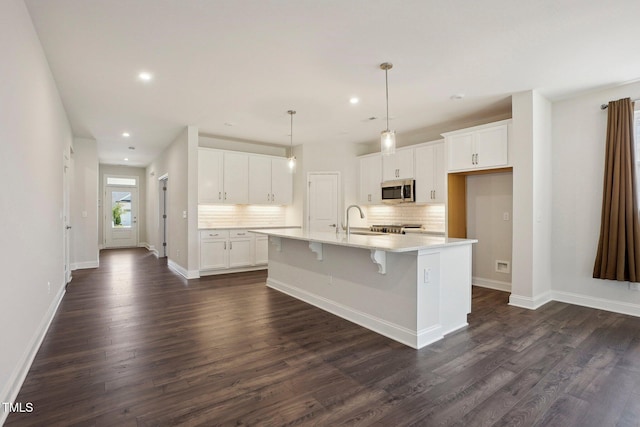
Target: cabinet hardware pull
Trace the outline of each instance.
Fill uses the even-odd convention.
[[[232,250],[232,242],[230,242],[229,249]]]
[[[226,201],[227,197],[227,192],[224,192],[224,198]]]
[[[219,201],[221,198],[221,192],[219,192]]]
[[[270,194],[267,194],[267,201],[270,201]]]
[[[272,203],[275,199],[275,196],[272,192],[271,199]]]
[[[226,242],[224,242],[224,250],[228,249],[227,248]]]

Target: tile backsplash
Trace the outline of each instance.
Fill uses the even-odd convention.
[[[282,226],[286,225],[286,207],[282,206],[242,205],[198,205],[198,227],[203,228],[257,226]]]
[[[428,231],[441,232],[445,232],[445,209],[444,204],[432,205],[398,204],[400,205],[387,205],[365,206],[362,207],[365,212],[367,223],[368,225],[381,224],[422,224],[424,229]]]

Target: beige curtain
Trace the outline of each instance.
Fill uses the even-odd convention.
[[[593,274],[594,278],[636,282],[640,281],[640,228],[638,216],[638,208],[633,131],[634,106],[629,97],[608,103],[608,115],[603,199],[600,236]]]

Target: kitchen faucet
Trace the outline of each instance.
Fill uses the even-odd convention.
[[[361,208],[357,205],[350,205],[346,210],[346,234],[349,235],[350,233],[349,213],[350,209],[354,207],[358,209],[360,213],[360,216],[362,219],[366,217],[365,216]]]

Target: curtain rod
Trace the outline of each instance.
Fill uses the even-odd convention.
[[[604,110],[608,108],[608,104],[601,104],[600,108],[602,109],[600,110]],[[632,102],[635,102],[640,101],[640,97],[639,99],[633,99]]]

